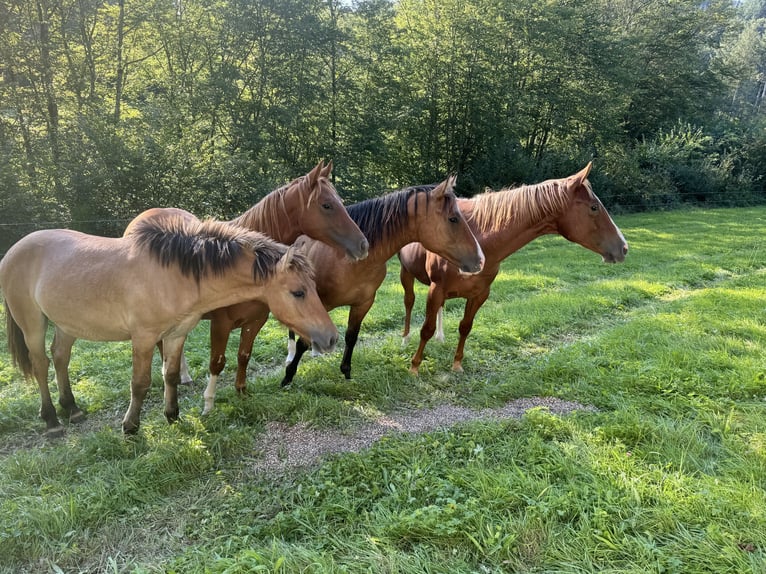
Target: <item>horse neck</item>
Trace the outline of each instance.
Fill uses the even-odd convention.
[[[485,267],[488,268],[498,264],[506,258],[540,236],[556,232],[555,221],[551,216],[535,223],[528,219],[504,218],[500,225],[490,230],[479,229],[471,215],[476,204],[474,200],[459,198],[458,203],[460,209],[466,218],[485,255]]]
[[[255,283],[252,272],[252,261],[246,258],[239,264],[224,274],[217,276],[210,275],[200,278],[198,299],[199,311],[203,313],[220,308],[251,300],[260,300],[266,290],[266,283]]]
[[[367,260],[374,263],[386,262],[394,256],[406,245],[420,240],[420,234],[422,229],[428,230],[428,219],[425,215],[425,204],[419,205],[424,211],[416,214],[413,207],[408,208],[409,215],[402,215],[401,217],[406,219],[402,221],[402,225],[394,226],[394,230],[386,234],[381,238],[370,245]],[[414,195],[409,202],[418,201],[425,202],[424,197],[415,198]]]
[[[229,221],[230,224],[237,225],[251,230],[260,232],[281,243],[292,244],[302,233],[299,223],[299,211],[298,203],[295,199],[303,200],[299,193],[293,193],[289,190],[277,190],[270,193],[244,213],[236,218]]]

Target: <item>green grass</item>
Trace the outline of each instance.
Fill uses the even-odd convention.
[[[43,440],[37,386],[24,381],[11,366],[4,339],[0,343],[0,572],[363,572],[456,573],[515,572],[766,572],[766,250],[766,207],[631,215],[617,219],[631,247],[624,265],[603,266],[596,255],[555,236],[538,239],[507,260],[467,342],[464,375],[450,372],[463,301],[449,301],[445,318],[446,343],[429,342],[419,378],[407,374],[425,303],[425,288],[418,287],[411,343],[401,346],[403,307],[396,260],[366,321],[353,358],[353,379],[347,382],[338,370],[340,355],[304,359],[291,390],[279,390],[286,331],[270,321],[257,340],[248,381],[250,394],[243,398],[234,393],[232,372],[238,338],[232,336],[215,412],[202,418],[202,390],[207,361],[207,323],[195,328],[186,346],[196,385],[181,390],[181,423],[171,426],[164,421],[159,361],[138,437],[125,438],[118,429],[129,400],[130,345],[77,342],[71,367],[75,395],[90,415],[82,426],[68,426],[65,439]],[[261,454],[256,442],[269,421],[302,422],[321,428],[349,429],[373,413],[449,402],[482,409],[527,396],[555,396],[598,408],[561,417],[536,408],[519,420],[468,423],[421,435],[389,435],[365,451],[328,457],[314,469],[276,477],[254,472]],[[338,309],[332,316],[343,330],[347,311]]]

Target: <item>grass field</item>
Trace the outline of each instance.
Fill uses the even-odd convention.
[[[766,572],[766,208],[655,213],[615,218],[631,247],[624,265],[602,265],[598,256],[558,237],[540,238],[507,260],[466,344],[465,374],[450,373],[463,301],[449,301],[445,318],[446,343],[429,342],[419,378],[407,374],[418,333],[404,349],[400,343],[403,312],[396,260],[363,327],[353,361],[353,380],[345,381],[338,369],[341,354],[304,359],[292,389],[279,391],[286,331],[271,321],[257,340],[249,376],[250,394],[242,399],[234,393],[231,368],[220,381],[216,411],[200,416],[207,358],[206,323],[196,327],[186,347],[196,384],[181,391],[181,422],[170,427],[164,420],[158,367],[138,437],[124,439],[119,426],[129,401],[130,345],[77,342],[71,366],[75,395],[90,414],[85,424],[68,426],[64,439],[45,441],[36,385],[24,381],[11,365],[3,337],[0,343],[0,572],[210,572],[489,573],[512,572],[731,573]],[[449,403],[478,408],[500,406],[515,398],[554,396],[595,408],[561,416],[536,408],[517,420],[465,423],[428,433],[389,435],[362,452],[333,455],[314,467],[278,476],[253,471],[263,453],[257,442],[271,420],[345,432],[379,414]],[[426,290],[419,288],[414,325],[421,322]],[[236,336],[229,346],[229,365],[235,362]],[[342,331],[345,309],[332,313]]]

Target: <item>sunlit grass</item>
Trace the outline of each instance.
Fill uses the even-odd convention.
[[[208,361],[208,325],[203,322],[190,334],[186,351],[196,383],[180,390],[181,422],[171,426],[164,420],[158,358],[138,437],[123,438],[119,425],[130,398],[130,344],[76,342],[71,368],[74,391],[89,416],[83,426],[67,425],[63,440],[43,440],[37,384],[25,381],[11,365],[4,338],[0,342],[0,572],[99,571],[130,572],[662,572],[762,572],[766,567],[766,262],[761,238],[766,236],[766,208],[638,214],[617,219],[632,249],[625,264],[606,266],[595,255],[558,237],[539,238],[506,261],[468,340],[463,375],[450,372],[464,302],[449,301],[445,318],[446,343],[429,342],[419,378],[407,373],[423,316],[426,288],[418,286],[411,342],[402,347],[403,305],[395,259],[361,332],[348,382],[338,369],[343,345],[327,356],[304,358],[291,389],[280,390],[287,331],[271,320],[258,337],[248,373],[248,394],[240,397],[232,388],[239,334],[231,334],[215,411],[200,415]],[[480,408],[532,395],[555,396],[598,408],[561,417],[538,408],[517,421],[468,423],[420,435],[390,435],[363,452],[332,456],[313,470],[273,478],[253,471],[260,454],[256,442],[270,421],[348,429],[376,414],[449,402]],[[348,310],[331,313],[343,335]]]

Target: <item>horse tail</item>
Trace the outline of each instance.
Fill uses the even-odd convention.
[[[8,348],[14,364],[22,373],[26,377],[32,377],[34,373],[32,363],[30,359],[29,350],[27,346],[23,332],[12,316],[6,302],[5,308],[6,314],[6,329],[8,340]]]

